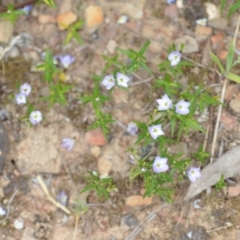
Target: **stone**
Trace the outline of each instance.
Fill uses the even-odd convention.
[[[59,30],[63,30],[67,29],[70,25],[77,21],[77,15],[71,11],[67,11],[69,12],[66,12],[62,14],[58,15],[57,19],[56,19],[58,26]]]
[[[130,213],[131,214],[124,215],[121,220],[121,222],[127,226],[127,227],[132,228],[136,227],[139,223],[138,219],[134,216],[136,215],[134,215]]]
[[[50,23],[55,23],[56,21],[56,20],[53,16],[44,14],[42,14],[38,16],[38,22],[43,24]]]
[[[222,49],[218,52],[217,56],[218,56],[220,60],[225,60],[227,56],[228,52],[227,50],[223,49]]]
[[[95,6],[91,5],[87,7],[85,11],[85,19],[87,27],[89,32],[93,32],[102,24],[103,20],[103,13],[101,7],[97,6]]]
[[[116,46],[117,48],[117,44],[114,40],[110,39],[112,40],[108,40],[110,41],[108,42],[106,47],[108,51],[110,54],[114,54],[115,52]]]
[[[98,159],[98,170],[100,174],[100,175],[104,175],[108,176],[112,168],[113,164],[111,160],[104,156],[100,157]]]
[[[90,151],[95,158],[98,158],[100,156],[101,152],[101,148],[97,146],[94,146],[90,148]]]
[[[14,28],[13,24],[9,21],[8,20],[0,19],[0,42],[4,43],[8,43],[9,42],[13,35]]]
[[[208,15],[208,19],[210,19],[219,18],[220,16],[220,10],[219,6],[217,6],[214,4],[209,2],[205,2],[207,3],[204,3],[206,10],[206,11]]]
[[[220,119],[220,121],[224,124],[224,128],[227,130],[233,130],[236,125],[237,121],[237,117],[233,116],[226,112],[222,112]]]
[[[85,134],[85,138],[87,142],[91,145],[96,146],[102,146],[106,144],[107,142],[103,133],[101,129],[93,129],[89,131]]]
[[[212,33],[212,28],[210,27],[205,26],[197,25],[195,29],[195,33],[196,39],[200,42],[204,41],[209,38],[209,37]]]
[[[148,205],[152,203],[152,197],[146,197],[144,198],[143,196],[139,195],[133,195],[131,196],[130,196],[126,199],[125,204],[128,206],[135,206]]]
[[[175,44],[176,44],[178,50],[180,50],[181,43],[182,44],[184,44],[185,48],[184,46],[183,53],[189,54],[187,53],[191,53],[198,52],[199,50],[199,45],[196,39],[192,37],[187,35],[183,35],[183,36],[175,40]]]
[[[32,127],[28,129],[25,129],[26,138],[21,141],[16,147],[17,151],[17,156],[16,161],[20,171],[35,172],[41,172],[53,174],[58,174],[61,169],[61,156],[56,146],[60,145],[58,135],[54,130],[52,126],[50,125],[46,128],[41,125],[37,125],[36,128]]]
[[[238,184],[234,186],[230,186],[227,188],[227,192],[230,197],[235,197],[239,195],[240,193],[240,184]]]
[[[228,25],[228,20],[225,18],[216,18],[214,19],[209,19],[208,22],[208,26],[209,26],[218,30],[225,31],[227,29]]]
[[[240,100],[236,99],[232,99],[230,102],[230,108],[236,112],[236,113],[240,113]]]

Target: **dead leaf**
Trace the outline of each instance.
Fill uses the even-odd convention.
[[[237,146],[227,152],[218,159],[213,163],[206,166],[202,171],[202,177],[197,180],[196,182],[192,183],[191,184],[186,195],[184,200],[187,201],[191,199],[202,192],[203,191],[210,187],[215,185],[220,179],[220,178],[223,173],[225,179],[232,177],[237,174],[240,173],[240,146]]]

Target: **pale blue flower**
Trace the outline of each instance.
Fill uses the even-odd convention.
[[[105,89],[109,90],[115,85],[115,81],[113,75],[107,75],[109,76],[104,76],[106,77],[102,80],[102,84],[107,88]]]
[[[37,110],[38,111],[35,111],[31,112],[29,119],[32,124],[34,125],[42,121],[42,113],[41,112]]]
[[[33,8],[33,5],[28,5],[24,6],[24,7],[19,10],[21,10],[25,12],[25,14],[29,14]]]
[[[167,3],[168,4],[176,3],[176,0],[168,0],[166,1]]]
[[[24,104],[26,104],[27,100],[26,102],[26,96],[24,94],[20,93],[19,93],[15,95],[15,99],[17,104],[19,105]]]
[[[31,87],[28,83],[24,83],[20,88],[20,93],[21,93],[26,96],[28,96],[31,91],[32,88]]]
[[[161,99],[158,99],[156,100],[159,105],[158,108],[158,110],[162,111],[160,110],[167,110],[171,108],[172,106],[172,101],[168,96],[166,93]]]
[[[58,55],[58,60],[59,58],[60,62],[64,68],[68,68],[75,60],[75,57],[71,56],[73,55],[67,54],[65,55]]]
[[[195,182],[197,179],[201,177],[201,175],[200,168],[192,167],[187,171],[188,177],[189,178],[191,182]]]
[[[7,211],[2,207],[0,205],[0,216],[2,216],[6,215]]]
[[[67,204],[68,199],[68,195],[63,191],[61,191],[57,196],[56,198],[58,202],[59,202],[63,205],[66,206]]]
[[[189,109],[190,103],[184,100],[182,100],[178,102],[175,107],[176,107],[176,112],[181,115],[185,115],[189,113]]]
[[[159,125],[156,125],[148,127],[148,130],[153,139],[157,139],[158,136],[164,135],[164,133],[161,128],[161,124],[157,124]]]
[[[130,122],[127,127],[128,134],[129,133],[132,135],[136,135],[137,131],[138,131],[138,127],[137,126],[134,122]]]
[[[153,163],[153,171],[157,173],[164,172],[166,172],[169,168],[169,166],[167,164],[168,159],[166,158],[162,158],[159,156],[158,155],[155,159],[155,161]]]
[[[70,138],[64,138],[63,140],[62,138],[62,142],[61,146],[67,150],[67,151],[71,151],[74,146],[75,142],[74,139]]]
[[[176,65],[180,62],[181,58],[181,53],[180,53],[176,51],[172,52],[171,52],[168,57],[168,60],[171,62],[171,66],[175,66]]]
[[[117,73],[116,78],[117,76],[117,82],[119,86],[126,87],[127,89],[128,85],[127,83],[130,81],[130,78],[127,76],[121,73]]]

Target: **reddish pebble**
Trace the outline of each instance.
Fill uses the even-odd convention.
[[[103,133],[101,129],[93,129],[89,131],[85,134],[85,138],[87,142],[91,145],[96,146],[102,146],[106,144],[107,142]]]

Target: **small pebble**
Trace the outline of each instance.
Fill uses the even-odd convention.
[[[24,228],[24,220],[22,218],[18,218],[14,220],[14,225],[15,229],[20,230]]]
[[[139,223],[138,219],[132,214],[128,214],[122,217],[122,222],[130,228],[132,228],[136,227]]]

